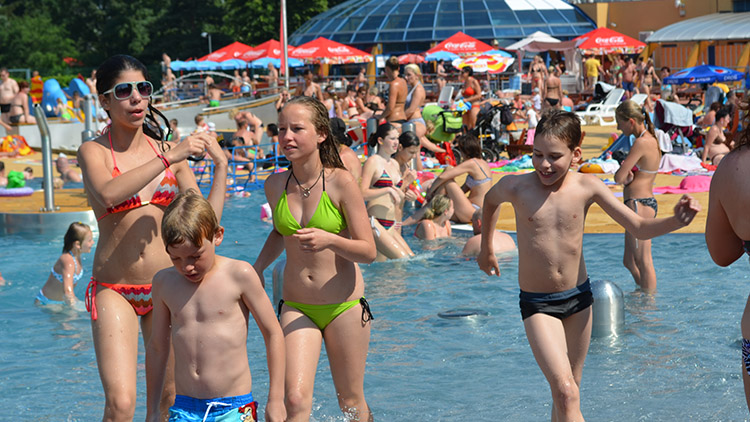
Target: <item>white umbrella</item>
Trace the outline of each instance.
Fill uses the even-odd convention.
[[[543,42],[560,42],[560,39],[555,38],[548,34],[541,31],[538,31],[533,33],[529,36],[504,48],[507,50],[518,50],[532,42],[538,41]]]

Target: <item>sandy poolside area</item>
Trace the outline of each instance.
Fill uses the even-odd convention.
[[[615,126],[583,126],[586,133],[582,146],[584,160],[600,155],[611,134],[617,132]],[[625,231],[595,204],[589,211],[586,222],[586,233],[621,233]],[[27,166],[33,167],[35,177],[42,177],[41,151],[34,154],[22,157],[12,158],[0,158],[6,164],[6,172],[12,170],[21,170]],[[699,200],[703,209],[696,217],[692,224],[679,230],[680,233],[704,233],[708,200],[708,192],[700,192],[691,194]],[[672,194],[656,195],[659,206],[659,217],[672,215],[672,209],[682,195]],[[504,204],[501,209],[500,218],[497,224],[497,228],[508,231],[515,231],[514,213],[511,204]],[[655,186],[678,186],[683,177],[663,174],[659,174],[656,178]],[[65,194],[57,196],[61,200],[70,194],[72,202],[78,207],[82,206],[81,199],[82,192],[73,192],[66,190]],[[504,174],[493,172],[493,182],[499,180]],[[613,179],[613,174],[600,174],[599,177],[603,179]],[[612,186],[611,191],[622,193],[622,186]],[[14,201],[10,198],[3,198],[2,201]],[[52,156],[57,158],[57,153]],[[37,192],[34,196],[40,196]]]

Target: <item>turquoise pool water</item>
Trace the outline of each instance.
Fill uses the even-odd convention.
[[[473,261],[458,257],[465,236],[423,245],[406,230],[406,239],[419,255],[408,260],[362,266],[374,317],[365,388],[369,403],[379,421],[549,421],[550,401],[548,387],[530,352],[518,311],[517,256],[503,257],[501,279],[485,277]],[[588,421],[664,421],[685,420],[738,421],[748,418],[740,375],[740,316],[750,290],[748,260],[744,258],[726,269],[715,266],[706,252],[703,235],[669,235],[654,240],[654,257],[660,288],[655,296],[636,294],[628,272],[621,266],[623,235],[585,235],[584,252],[592,280],[605,278],[615,282],[625,291],[625,331],[619,338],[593,339],[585,366],[582,390],[582,409]],[[101,418],[103,403],[87,313],[53,312],[33,306],[33,299],[60,251],[64,227],[57,236],[5,236],[0,243],[0,270],[9,284],[0,288],[0,375],[2,420],[91,421]],[[228,199],[225,210],[226,240],[219,249],[220,254],[253,262],[271,226],[258,221],[263,194],[256,190],[250,198]],[[342,421],[323,351],[316,382],[313,421]],[[257,398],[264,407],[268,384],[263,343],[258,329],[250,326],[249,355]],[[487,316],[455,320],[441,319],[437,313],[456,308],[474,308],[486,311]],[[145,417],[145,380],[141,347],[136,421]],[[84,267],[89,277],[93,255],[84,255]],[[76,287],[77,296],[83,298],[84,282]]]

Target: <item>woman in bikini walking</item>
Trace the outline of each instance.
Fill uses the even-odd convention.
[[[157,271],[172,266],[161,239],[160,226],[164,210],[178,192],[190,188],[199,189],[186,160],[189,156],[200,156],[207,152],[215,162],[214,182],[209,197],[217,217],[221,216],[226,187],[227,161],[215,138],[205,133],[188,136],[179,144],[164,142],[168,135],[163,133],[153,113],[162,117],[164,126],[169,122],[149,104],[154,86],[149,82],[147,68],[133,56],[117,55],[106,60],[97,71],[97,89],[100,103],[113,122],[97,139],[82,144],[77,153],[88,200],[98,220],[99,237],[93,264],[92,279],[86,290],[86,307],[91,312],[93,340],[106,402],[103,421],[132,421],[135,413],[139,327],[142,332],[144,343],[148,343],[151,333],[151,280]],[[161,410],[165,415],[174,398],[174,385],[171,373],[165,385]]]
[[[286,345],[286,368],[285,399],[288,421],[309,421],[312,409],[314,386],[322,342],[325,346],[340,407],[349,420],[371,421],[372,417],[364,395],[364,378],[372,315],[364,296],[365,284],[357,262],[371,263],[377,254],[367,218],[365,205],[355,180],[343,165],[331,135],[328,115],[323,103],[305,96],[291,99],[279,115],[279,144],[286,157],[292,164],[288,172],[272,174],[265,182],[265,193],[273,212],[273,228],[254,265],[259,276],[285,249],[287,258],[283,274],[283,298],[278,308]]]
[[[628,154],[615,175],[615,182],[624,185],[624,203],[639,215],[645,218],[655,218],[658,210],[657,202],[653,194],[653,185],[660,164],[661,154],[654,132],[654,127],[647,113],[640,108],[635,102],[628,100],[619,105],[615,114],[618,127],[626,136],[634,135],[636,138]],[[651,252],[651,240],[637,240],[634,235],[626,231],[623,263],[631,273],[636,283],[642,290],[651,292],[655,291],[657,282]]]

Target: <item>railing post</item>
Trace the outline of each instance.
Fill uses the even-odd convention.
[[[92,128],[94,124],[94,120],[96,112],[96,102],[92,94],[87,94],[83,100],[84,120],[85,128],[81,135],[82,137],[82,142],[86,142],[95,139],[96,133]]]
[[[54,204],[54,191],[53,180],[52,157],[52,153],[50,133],[45,114],[41,104],[34,104],[34,113],[41,136],[43,173],[44,194],[45,204],[41,211],[46,212],[52,212],[57,210]]]

